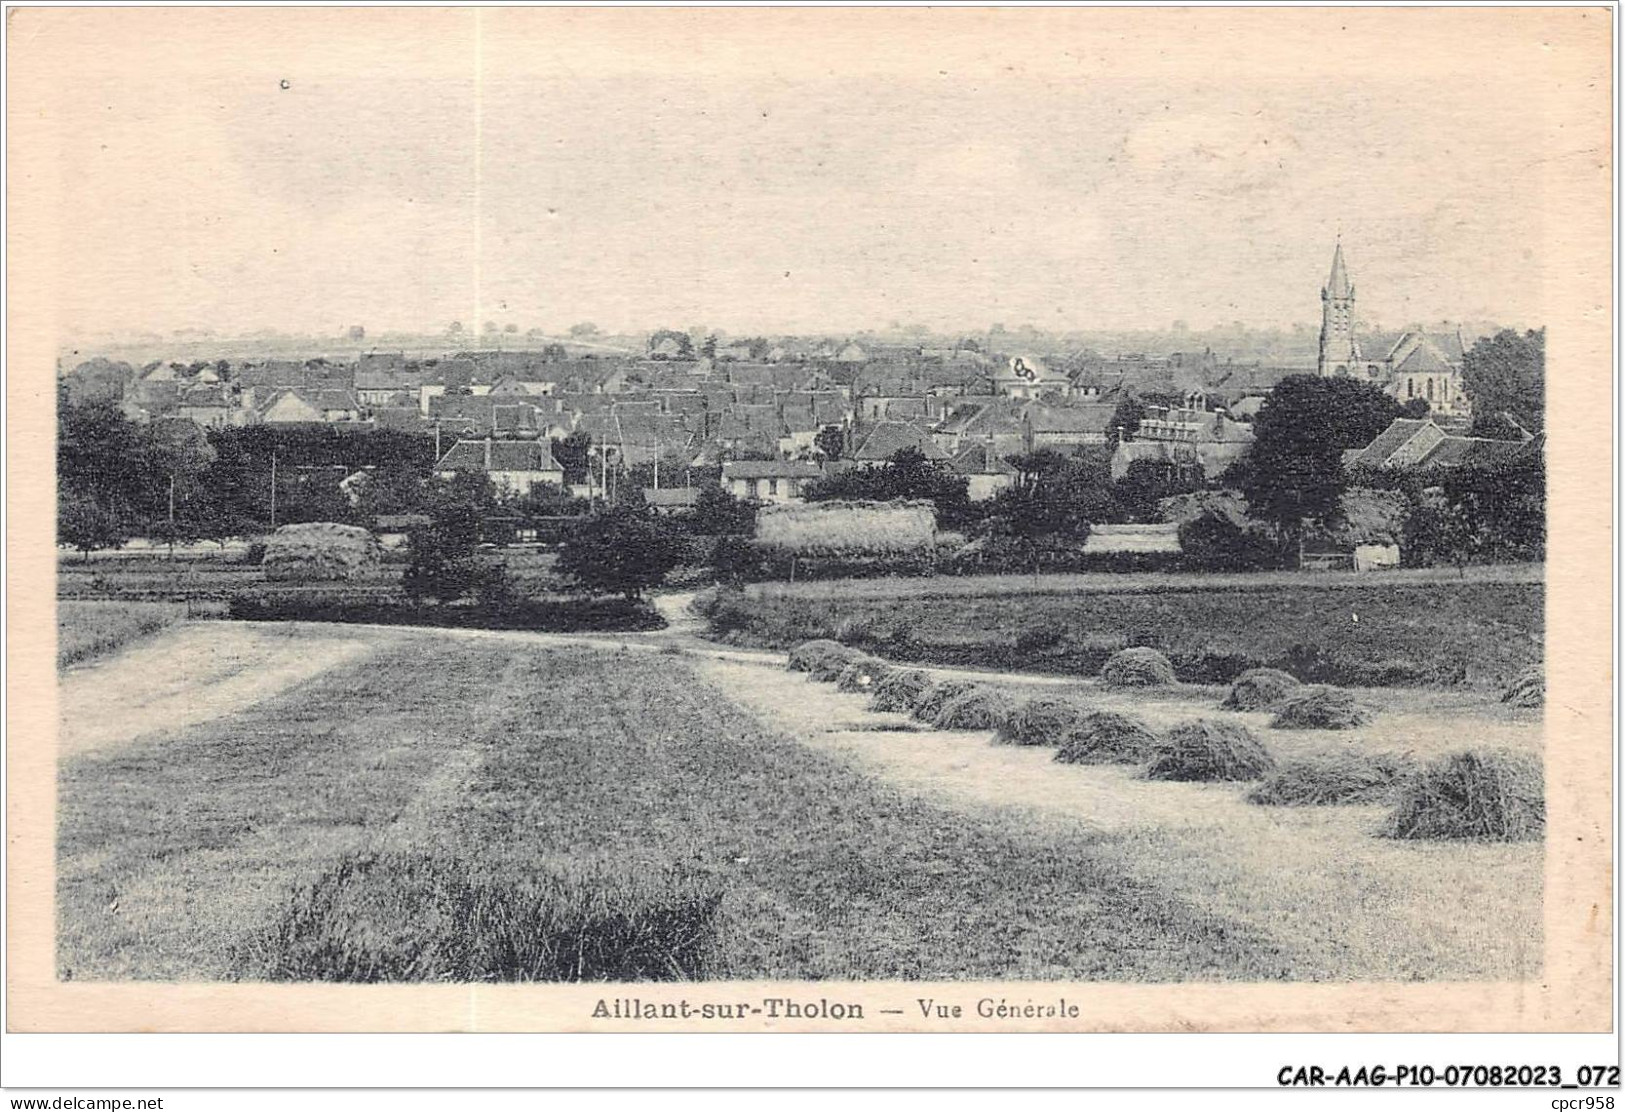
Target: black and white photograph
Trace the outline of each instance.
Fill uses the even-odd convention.
[[[1611,9],[841,9],[121,8],[9,12],[11,326],[28,330],[8,359],[12,568],[11,867],[12,1022],[31,1030],[1044,1031],[1607,1030],[1611,1004]]]

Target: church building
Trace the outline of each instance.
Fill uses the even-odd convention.
[[[1317,370],[1320,375],[1353,375],[1374,382],[1401,403],[1419,398],[1427,402],[1430,412],[1439,416],[1464,418],[1470,414],[1470,402],[1462,387],[1461,366],[1464,345],[1459,332],[1449,337],[1429,335],[1418,327],[1396,335],[1357,334],[1354,315],[1355,287],[1350,280],[1340,242],[1335,247],[1329,279],[1321,292],[1323,311]]]

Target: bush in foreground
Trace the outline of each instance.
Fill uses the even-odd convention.
[[[1545,688],[1545,673],[1543,665],[1532,665],[1519,672],[1501,696],[1501,701],[1511,706],[1526,708],[1536,708],[1544,706]]]
[[[1273,668],[1251,668],[1237,677],[1221,705],[1223,709],[1246,711],[1263,710],[1271,708],[1284,697],[1299,687],[1299,681],[1289,673]]]
[[[938,728],[950,730],[979,730],[999,728],[1013,709],[1012,700],[1004,692],[981,685],[973,685],[971,689],[947,701],[936,715],[934,723]]]
[[[870,710],[904,713],[912,712],[917,703],[935,684],[929,673],[919,669],[895,669],[878,682],[870,706]]]
[[[1068,698],[1040,694],[1017,704],[1000,725],[993,739],[996,744],[1023,746],[1061,745],[1089,714],[1089,709]]]
[[[942,680],[921,694],[914,706],[913,717],[921,721],[934,724],[945,706],[955,699],[976,689],[978,685],[971,681],[951,680]]]
[[[1276,761],[1250,729],[1236,722],[1216,719],[1202,719],[1177,726],[1155,745],[1145,776],[1149,779],[1181,781],[1233,781],[1257,779],[1273,770]]]
[[[836,684],[839,691],[849,693],[871,693],[877,684],[893,671],[893,666],[886,662],[877,658],[863,656],[848,663],[837,678]]]
[[[1169,685],[1175,683],[1175,673],[1172,664],[1164,654],[1157,650],[1146,647],[1135,647],[1122,650],[1112,655],[1101,670],[1101,679],[1108,687],[1141,687]]]
[[[1086,715],[1078,725],[1065,736],[1055,755],[1056,762],[1074,764],[1139,764],[1151,756],[1159,738],[1143,721],[1132,716],[1112,711],[1097,711]]]
[[[1438,758],[1402,783],[1396,808],[1385,831],[1390,837],[1419,840],[1476,840],[1506,842],[1536,840],[1544,835],[1545,819],[1543,767],[1539,757],[1530,754],[1493,750],[1469,750]]]
[[[1339,750],[1302,756],[1286,761],[1247,796],[1253,804],[1287,806],[1387,803],[1394,797],[1398,783],[1413,770],[1413,763],[1405,756],[1388,753],[1365,754],[1349,750]]]
[[[1314,729],[1337,730],[1350,729],[1366,724],[1370,717],[1369,712],[1356,702],[1352,694],[1346,690],[1322,685],[1315,685],[1292,692],[1280,700],[1270,726],[1279,729]]]
[[[241,953],[241,966],[268,980],[350,982],[641,981],[691,980],[703,976],[715,938],[720,895],[678,878],[528,872],[495,879],[480,876],[465,863],[423,854],[388,853],[349,856],[311,885],[294,891],[279,920]]]

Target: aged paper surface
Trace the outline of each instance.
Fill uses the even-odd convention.
[[[23,1031],[1591,1031],[1608,1028],[1612,971],[1610,575],[1611,391],[1610,30],[1607,10],[1498,9],[792,10],[30,10],[9,12],[8,629],[8,992],[12,1028]],[[54,665],[53,388],[68,336],[177,328],[130,318],[141,306],[204,299],[224,335],[304,326],[334,285],[305,282],[297,268],[319,258],[353,284],[394,285],[416,306],[436,307],[435,284],[458,285],[476,323],[523,280],[490,273],[480,207],[521,206],[534,182],[537,226],[549,220],[545,162],[504,162],[517,143],[480,108],[585,86],[603,97],[591,122],[658,150],[663,85],[686,111],[716,111],[719,158],[749,130],[747,106],[851,114],[873,157],[833,165],[841,176],[897,157],[941,81],[976,90],[1014,138],[980,133],[942,151],[939,175],[913,182],[946,228],[999,211],[1000,173],[1028,174],[1045,127],[1015,118],[1040,103],[1060,122],[1075,111],[1110,130],[1113,91],[1167,89],[1170,123],[1140,140],[1197,152],[1189,176],[1267,140],[1303,145],[1317,119],[1365,113],[1361,150],[1326,174],[1325,243],[1344,232],[1360,282],[1354,230],[1376,241],[1412,226],[1373,209],[1393,194],[1361,188],[1369,178],[1409,183],[1433,206],[1428,241],[1385,249],[1423,271],[1432,255],[1467,273],[1455,237],[1472,228],[1483,259],[1486,285],[1519,271],[1521,325],[1545,328],[1549,351],[1544,886],[1541,972],[1527,980],[1301,981],[863,981],[594,984],[269,984],[60,979],[56,945],[57,680]],[[716,235],[737,219],[758,236],[810,240],[828,228],[837,250],[863,257],[852,198],[895,181],[779,182],[785,212],[708,209]],[[771,298],[748,304],[744,327],[825,333],[886,291],[842,284],[848,262],[825,259],[802,297],[832,308],[789,319]],[[149,217],[191,204],[227,238],[190,271],[147,267]],[[349,134],[282,145],[275,95],[352,95],[373,90]],[[663,252],[654,244],[640,257],[685,295],[654,303],[665,313],[726,318],[705,287],[731,260]],[[1211,302],[1242,319],[1279,279],[1214,256],[1206,243],[1182,260],[1234,289]],[[637,164],[606,165],[595,217],[626,260],[619,217],[642,207]],[[1165,203],[1213,207],[1216,221],[1269,180],[1268,166],[1222,173]],[[1517,212],[1495,238],[1457,209],[1475,190],[1439,187],[1449,176],[1500,182]],[[442,204],[473,222],[439,224],[392,252],[367,229],[392,224],[394,204]],[[594,273],[590,252],[552,256],[613,313],[619,289],[649,290],[649,273]],[[399,151],[369,134],[390,124],[376,90],[418,112],[427,88],[444,107]],[[1504,149],[1455,141],[1445,89],[1505,130]],[[1149,269],[1180,260],[1180,246],[1154,242],[1158,194],[1140,197],[1128,238],[1143,236]],[[1123,276],[1133,295],[1099,311],[1124,320],[1135,295],[1155,304],[1151,318],[1179,317],[1182,291]],[[390,183],[434,159],[441,196],[397,198]],[[963,304],[940,287],[963,285],[973,270],[919,283],[920,312]],[[257,227],[241,207],[256,174],[279,179]],[[1422,319],[1497,310],[1491,295],[1465,304],[1404,306]],[[260,258],[294,242],[294,266],[233,269],[233,247]],[[123,143],[102,116],[117,110],[162,144]],[[1010,218],[1013,243],[1036,239],[1018,220],[1066,219],[1039,203]],[[742,246],[732,288],[744,304],[758,259]],[[1268,241],[1276,214],[1266,204],[1235,235]],[[692,210],[671,213],[673,241],[693,248]],[[699,1019],[696,1010],[745,1001],[743,1017]],[[444,257],[467,259],[462,273],[418,272]],[[1104,208],[1093,233],[1106,245],[1119,214]],[[682,175],[682,161],[651,158],[649,173]],[[626,321],[627,327],[687,327],[686,319]],[[1312,322],[1314,291],[1294,291]],[[649,133],[619,117],[647,112]]]

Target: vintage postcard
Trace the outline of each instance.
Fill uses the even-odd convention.
[[[1612,12],[1609,8],[587,9],[13,9],[8,12],[8,1005],[15,1031],[567,1031],[571,1032],[1606,1031],[1612,1021]]]

